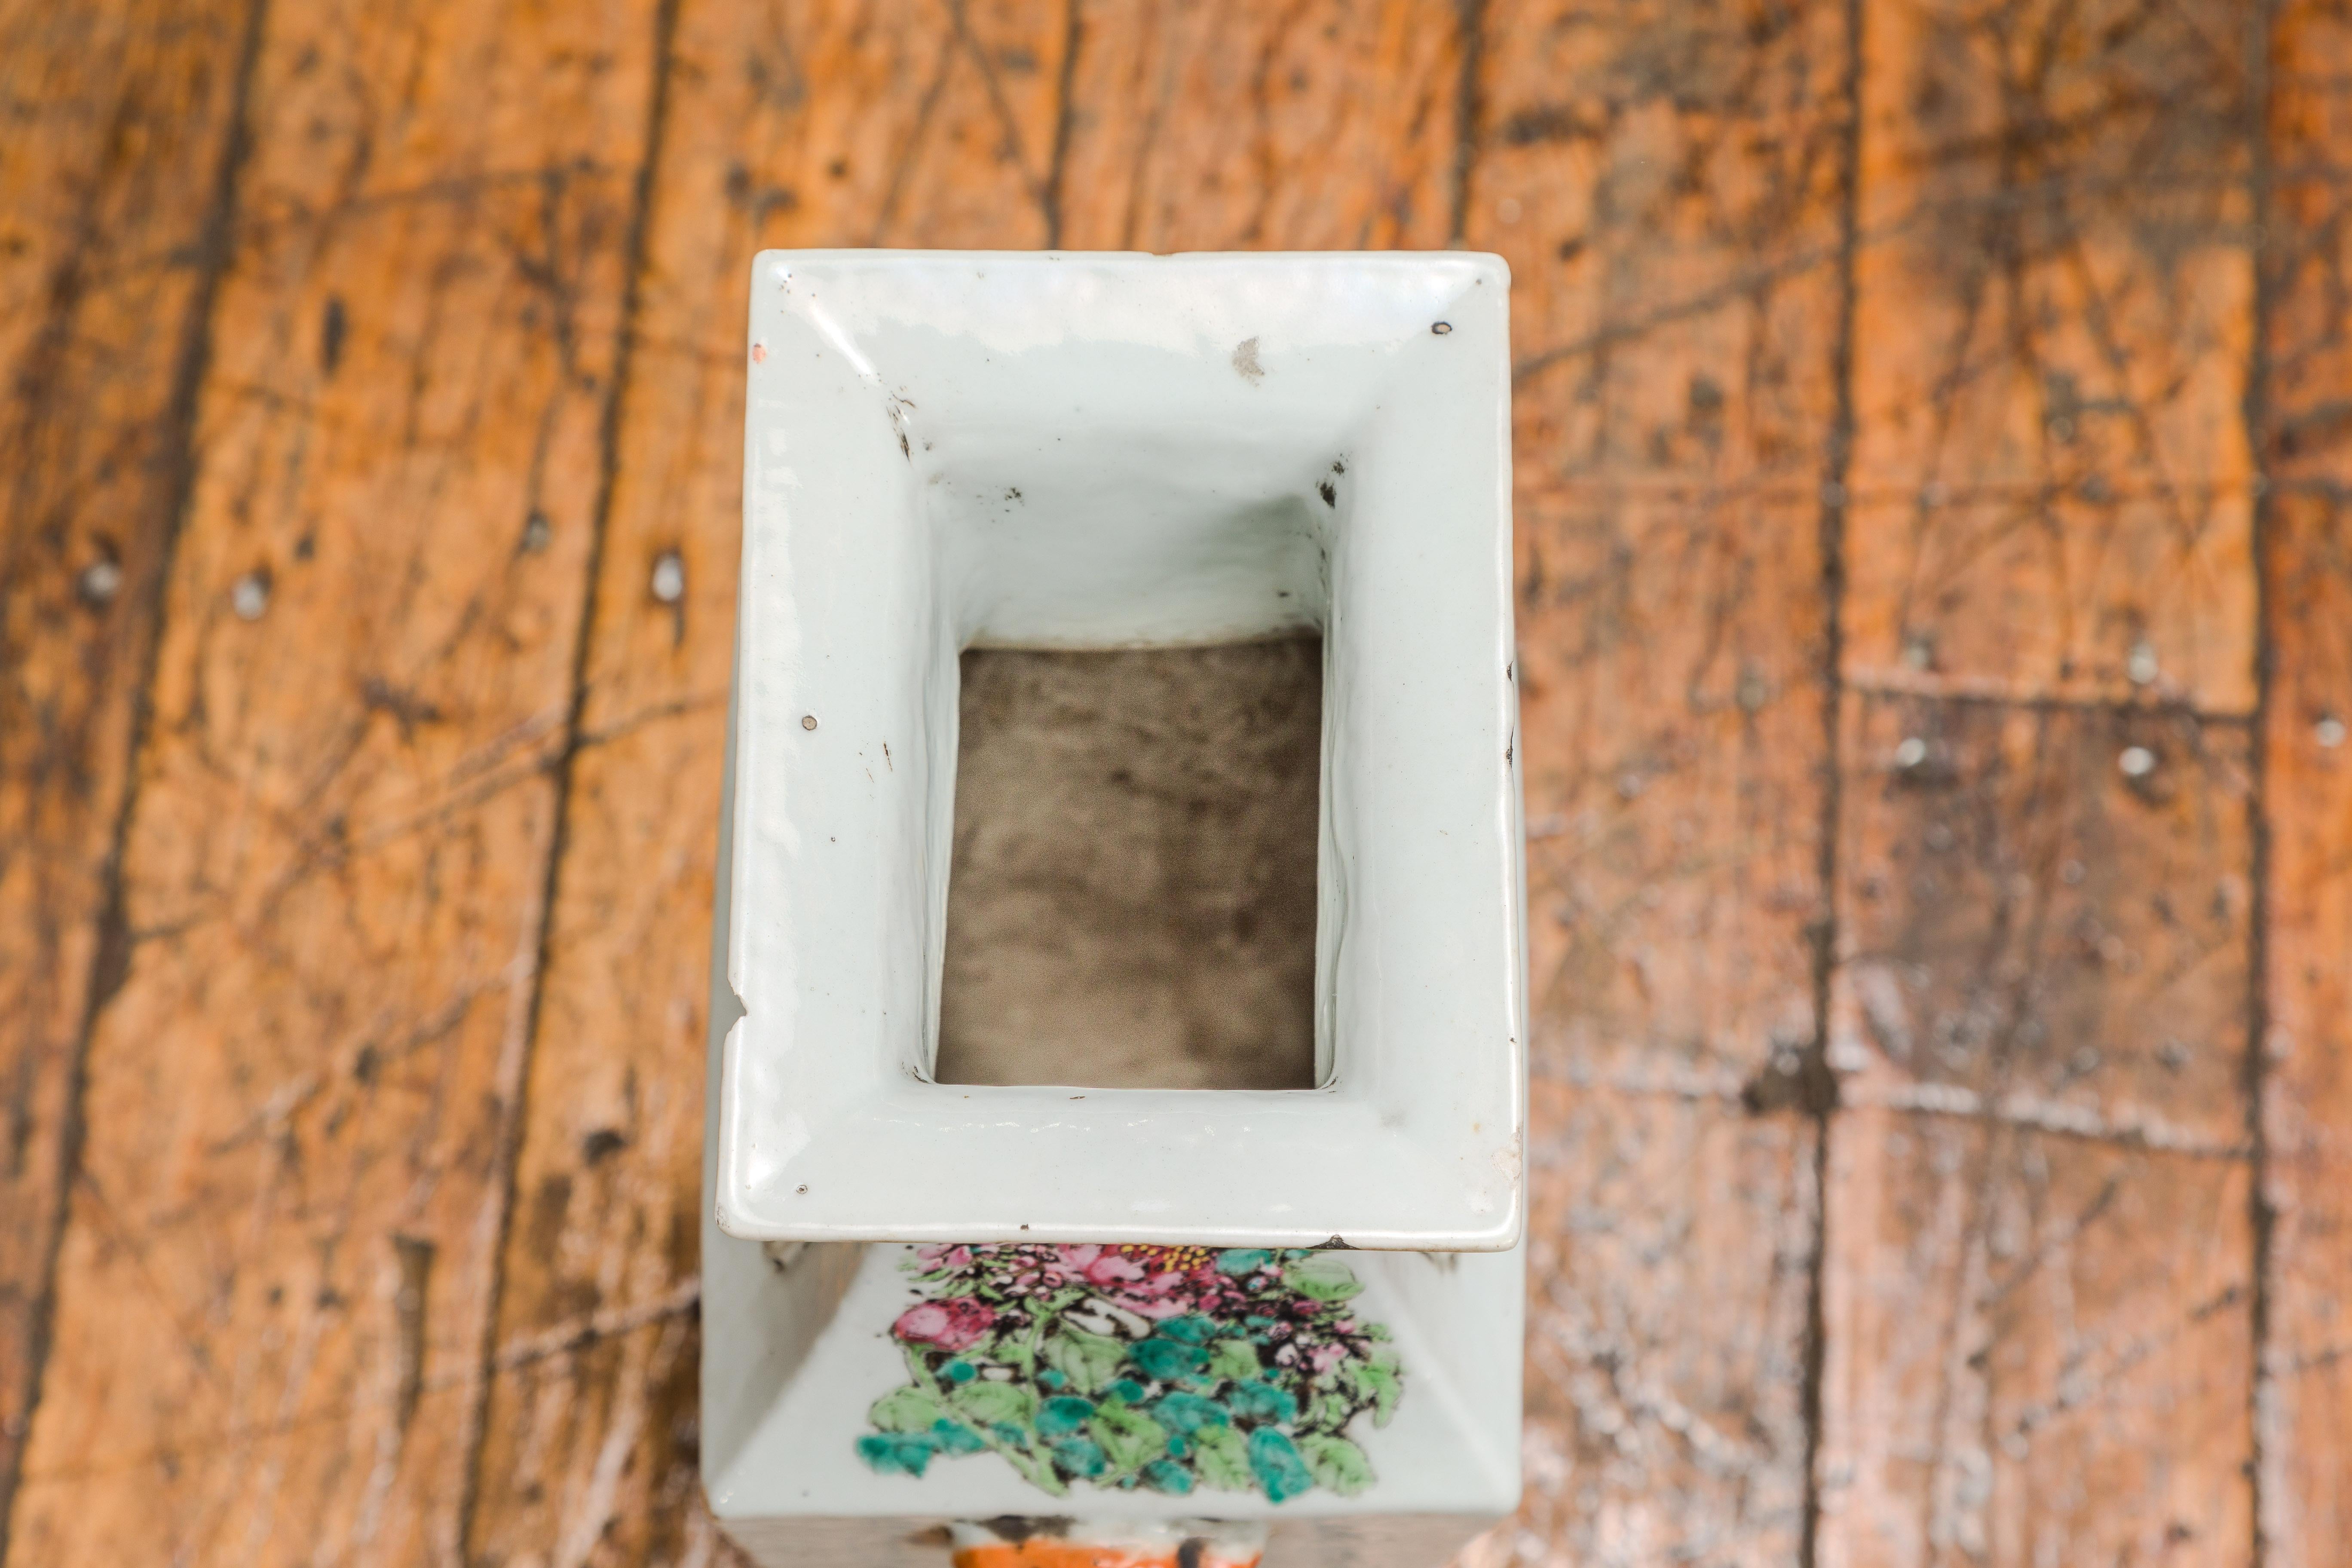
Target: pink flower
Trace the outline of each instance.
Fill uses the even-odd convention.
[[[892,1331],[898,1338],[913,1343],[927,1344],[952,1352],[965,1350],[983,1337],[997,1320],[995,1311],[986,1304],[969,1297],[938,1301],[923,1301],[908,1309],[896,1321]]]
[[[1129,1258],[1116,1253],[1101,1255],[1084,1266],[1082,1270],[1088,1282],[1100,1287],[1122,1286],[1147,1279],[1146,1271]]]
[[[1327,1373],[1347,1358],[1348,1351],[1344,1345],[1334,1343],[1316,1345],[1309,1350],[1308,1356],[1312,1370],[1317,1374]]]
[[[972,1252],[969,1246],[946,1244],[921,1247],[918,1252],[918,1258],[926,1269],[947,1268],[959,1270],[969,1267],[972,1260]]]

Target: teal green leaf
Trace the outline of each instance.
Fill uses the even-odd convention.
[[[949,1403],[954,1413],[981,1426],[1005,1424],[1026,1426],[1036,1417],[1036,1397],[1033,1390],[1018,1383],[982,1381],[961,1385],[949,1394]]]
[[[861,1436],[856,1442],[856,1452],[870,1468],[880,1474],[902,1474],[920,1479],[937,1446],[929,1435],[890,1434]]]
[[[1216,1260],[1217,1269],[1229,1276],[1239,1277],[1266,1268],[1273,1260],[1273,1254],[1265,1249],[1238,1248],[1221,1252]]]
[[[1157,1333],[1161,1336],[1193,1345],[1204,1345],[1218,1335],[1220,1325],[1213,1319],[1203,1315],[1192,1314],[1166,1320],[1158,1325]]]
[[[1121,1405],[1111,1405],[1101,1407],[1087,1427],[1105,1453],[1109,1473],[1124,1475],[1165,1454],[1168,1436],[1164,1428],[1147,1415]]]
[[[1101,1476],[1107,1468],[1106,1456],[1098,1445],[1088,1436],[1074,1435],[1056,1438],[1049,1445],[1057,1468],[1074,1477],[1089,1479]]]
[[[1144,1484],[1158,1491],[1171,1495],[1186,1495],[1193,1490],[1196,1483],[1192,1472],[1181,1465],[1163,1459],[1155,1461],[1144,1467],[1140,1476]]]
[[[950,1360],[940,1369],[940,1377],[950,1384],[961,1384],[973,1381],[978,1375],[977,1368],[965,1359]]]
[[[1226,1394],[1226,1402],[1236,1415],[1256,1422],[1285,1424],[1297,1420],[1297,1402],[1289,1391],[1262,1381],[1245,1381],[1235,1384]]]
[[[1257,1489],[1249,1461],[1246,1442],[1239,1431],[1230,1426],[1202,1426],[1191,1438],[1197,1453],[1196,1470],[1202,1484],[1221,1490],[1249,1491]]]
[[[944,1418],[933,1425],[931,1433],[940,1449],[950,1456],[961,1456],[982,1451],[988,1447],[986,1440],[979,1432],[960,1422]]]
[[[948,1414],[936,1397],[923,1390],[912,1386],[899,1388],[876,1401],[868,1412],[869,1422],[881,1432],[892,1434],[927,1433]]]
[[[1165,1338],[1155,1337],[1136,1342],[1128,1348],[1127,1354],[1148,1376],[1163,1381],[1173,1381],[1198,1373],[1206,1364],[1207,1353],[1200,1346]]]
[[[1165,1395],[1151,1407],[1151,1415],[1160,1424],[1174,1432],[1190,1435],[1202,1426],[1223,1426],[1229,1424],[1229,1415],[1225,1408],[1214,1401],[1184,1392],[1172,1392]]]
[[[1318,1301],[1336,1302],[1351,1299],[1364,1289],[1347,1263],[1334,1254],[1319,1253],[1306,1256],[1285,1267],[1284,1281],[1298,1292]]]
[[[1342,1496],[1350,1498],[1365,1490],[1375,1479],[1369,1459],[1356,1444],[1339,1436],[1316,1433],[1301,1436],[1296,1444],[1315,1482]]]
[[[1257,1347],[1245,1337],[1219,1340],[1211,1349],[1205,1373],[1213,1378],[1244,1380],[1258,1378],[1263,1369]]]
[[[1095,1413],[1096,1406],[1091,1400],[1069,1395],[1060,1395],[1045,1401],[1036,1416],[1036,1425],[1040,1434],[1050,1438],[1063,1436],[1079,1431]]]
[[[1248,1464],[1272,1502],[1280,1503],[1312,1489],[1314,1478],[1297,1447],[1288,1436],[1271,1426],[1263,1426],[1251,1433],[1247,1445]]]
[[[1118,1339],[1093,1333],[1065,1324],[1045,1342],[1042,1353],[1047,1364],[1060,1373],[1076,1392],[1091,1394],[1118,1373],[1128,1352],[1125,1343]]]

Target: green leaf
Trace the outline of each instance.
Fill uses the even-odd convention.
[[[949,1396],[949,1404],[957,1414],[982,1427],[1004,1424],[1025,1427],[1035,1419],[1037,1399],[1033,1390],[1018,1383],[978,1381],[956,1388]]]
[[[1296,1443],[1315,1482],[1342,1496],[1350,1498],[1365,1490],[1375,1479],[1367,1457],[1357,1445],[1342,1436],[1318,1433],[1300,1436]]]
[[[1193,1491],[1196,1482],[1193,1474],[1182,1466],[1170,1460],[1155,1460],[1144,1467],[1140,1476],[1144,1484],[1164,1494],[1181,1496]]]
[[[1171,1382],[1200,1372],[1207,1362],[1207,1353],[1200,1346],[1165,1338],[1155,1337],[1139,1342],[1127,1348],[1127,1355],[1150,1378]]]
[[[929,1435],[887,1434],[859,1436],[856,1446],[859,1457],[878,1474],[903,1474],[920,1479],[939,1445]]]
[[[1216,1260],[1218,1269],[1228,1276],[1240,1277],[1265,1268],[1273,1261],[1273,1254],[1266,1249],[1226,1249],[1220,1253]]]
[[[1118,1374],[1127,1354],[1124,1342],[1063,1324],[1045,1342],[1041,1352],[1046,1364],[1061,1373],[1071,1387],[1080,1393],[1092,1394]]]
[[[1087,1436],[1074,1435],[1055,1439],[1050,1445],[1055,1467],[1061,1471],[1077,1479],[1091,1479],[1104,1475],[1108,1460],[1099,1446]]]
[[[1393,1364],[1383,1365],[1377,1359],[1370,1363],[1358,1368],[1355,1376],[1360,1397],[1368,1397],[1372,1406],[1375,1426],[1385,1426],[1393,1415],[1402,1394],[1402,1378]]]
[[[1056,1437],[1077,1432],[1095,1412],[1096,1407],[1092,1401],[1071,1395],[1062,1395],[1045,1401],[1037,1416],[1037,1426],[1042,1436]]]
[[[871,1406],[867,1416],[872,1425],[884,1433],[919,1434],[929,1432],[937,1422],[946,1417],[948,1413],[935,1396],[916,1387],[903,1387],[883,1396]]]
[[[1344,1301],[1359,1294],[1364,1288],[1347,1263],[1333,1254],[1317,1252],[1287,1265],[1283,1272],[1286,1283],[1304,1296],[1324,1302]]]
[[[1229,1413],[1214,1401],[1184,1392],[1172,1392],[1165,1395],[1153,1405],[1151,1411],[1154,1419],[1166,1428],[1181,1434],[1190,1434],[1203,1426],[1223,1426],[1229,1424]]]
[[[1257,1347],[1246,1337],[1220,1340],[1211,1349],[1209,1361],[1205,1370],[1207,1376],[1216,1379],[1249,1380],[1258,1378],[1263,1369]]]
[[[1122,1405],[1111,1405],[1101,1407],[1088,1425],[1088,1430],[1101,1447],[1108,1462],[1108,1475],[1125,1475],[1162,1456],[1167,1449],[1167,1430],[1148,1416]]]
[[[1247,1445],[1248,1464],[1271,1501],[1278,1504],[1312,1489],[1314,1477],[1291,1436],[1271,1426],[1261,1426],[1250,1434]]]
[[[1190,1314],[1167,1320],[1158,1324],[1157,1332],[1160,1336],[1195,1345],[1204,1345],[1218,1335],[1219,1326],[1216,1321],[1204,1315]]]
[[[1298,1412],[1296,1397],[1287,1390],[1267,1382],[1248,1381],[1235,1384],[1226,1394],[1226,1403],[1237,1415],[1253,1421],[1283,1424],[1296,1421]]]
[[[1240,1491],[1256,1490],[1256,1483],[1249,1463],[1245,1439],[1238,1430],[1225,1426],[1205,1426],[1193,1432],[1192,1439],[1197,1455],[1196,1467],[1201,1484],[1216,1489]]]
[[[934,1424],[932,1435],[941,1450],[951,1456],[961,1456],[980,1452],[989,1447],[986,1439],[978,1432],[960,1422],[943,1419]]]

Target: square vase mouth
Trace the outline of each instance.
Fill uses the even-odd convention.
[[[1513,646],[1507,272],[1497,258],[1460,254],[1189,256],[857,251],[764,253],[755,260],[749,339],[742,581],[722,832],[719,945],[735,1018],[718,1064],[714,1210],[727,1234],[754,1239],[1118,1242],[1500,1250],[1519,1234],[1525,1094],[1524,879]],[[1223,643],[1308,631],[1323,636],[1324,679],[1315,985],[1316,1089],[1265,1091],[944,1085],[933,1081],[954,795],[959,653],[971,647],[1097,650]]]

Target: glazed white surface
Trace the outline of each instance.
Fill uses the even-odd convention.
[[[1462,254],[1193,257],[815,251],[758,258],[750,333],[743,567],[720,934],[728,984],[745,1015],[724,1037],[715,1115],[714,1215],[730,1237],[802,1240],[1105,1241],[1458,1249],[1508,1249],[1521,1228],[1525,1037],[1522,862],[1511,613],[1506,272],[1499,259]],[[1234,640],[1309,625],[1324,630],[1326,664],[1317,1006],[1319,1089],[1287,1092],[951,1087],[930,1083],[956,752],[956,653],[971,644],[1079,647]]]

